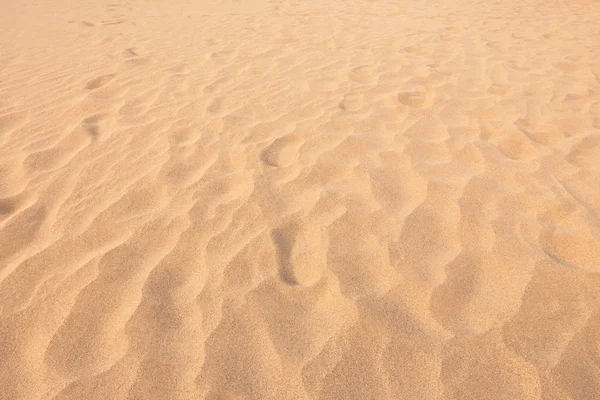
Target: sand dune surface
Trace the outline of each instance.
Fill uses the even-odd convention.
[[[329,1],[227,0],[215,2],[182,0],[6,0],[0,3],[0,394],[2,400],[208,399],[213,400],[289,399],[600,400],[600,2],[588,0]]]

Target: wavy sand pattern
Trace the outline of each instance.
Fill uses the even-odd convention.
[[[136,0],[29,1],[0,3],[0,362],[0,399],[506,399],[600,399],[600,2],[586,0],[332,1],[225,0],[220,2]]]

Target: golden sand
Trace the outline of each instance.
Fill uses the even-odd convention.
[[[1,400],[227,399],[397,399],[600,400],[600,2],[582,0],[334,1],[226,0],[218,2],[182,0],[25,0],[0,2],[0,396]]]

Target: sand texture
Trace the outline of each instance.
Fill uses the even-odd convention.
[[[429,400],[600,400],[600,2],[596,0],[319,1],[245,0],[1,0],[0,5],[0,400],[206,399],[211,400]]]

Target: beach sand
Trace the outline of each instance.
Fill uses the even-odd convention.
[[[503,399],[600,400],[600,2],[583,0],[333,1],[226,0],[222,1],[159,0],[4,0],[0,12],[0,398],[57,400],[158,399],[276,399]]]

